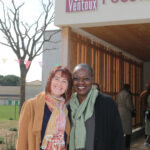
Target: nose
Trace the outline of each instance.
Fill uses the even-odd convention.
[[[57,86],[61,86],[62,84],[62,83],[59,79],[57,82]]]
[[[80,84],[84,84],[85,83],[84,79],[79,79],[78,82]]]

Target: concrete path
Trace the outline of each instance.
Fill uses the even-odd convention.
[[[133,141],[132,141],[131,145],[131,149],[129,150],[150,150],[150,148],[145,147],[144,144],[145,140],[146,140],[144,136],[143,136],[139,138],[138,138]]]

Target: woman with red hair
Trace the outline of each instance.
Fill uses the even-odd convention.
[[[70,72],[67,68],[60,66],[56,66],[58,67],[53,68],[49,75],[45,90],[46,91],[39,94],[35,97],[25,102],[22,107],[19,122],[19,129],[16,150],[66,150],[66,144],[68,140],[70,129],[70,124],[67,115],[68,111],[67,111],[65,103],[70,99],[72,91],[72,76]]]

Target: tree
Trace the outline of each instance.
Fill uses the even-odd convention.
[[[44,33],[49,25],[53,22],[54,18],[53,1],[54,0],[47,0],[46,4],[43,0],[41,0],[41,6],[43,10],[43,12],[42,12],[34,23],[30,25],[22,20],[20,18],[20,10],[24,5],[26,3],[22,3],[18,6],[15,2],[15,0],[11,0],[11,7],[6,8],[5,3],[1,0],[0,1],[1,2],[3,9],[3,18],[0,19],[0,30],[3,34],[6,41],[7,42],[4,42],[0,41],[0,44],[2,44],[6,46],[11,48],[11,49],[15,54],[20,64],[20,72],[21,82],[20,89],[21,87],[20,94],[20,110],[25,100],[25,89],[26,77],[28,72],[30,68],[30,66],[34,58],[44,52],[42,48],[44,42],[42,38]],[[25,61],[26,62],[30,63],[29,67],[26,67]],[[51,35],[48,40],[49,42],[51,39],[52,35]]]
[[[4,78],[4,76],[0,75],[0,86],[3,86]]]
[[[19,86],[20,84],[20,78],[18,76],[12,75],[8,75],[4,76],[0,75],[0,85],[3,86]]]

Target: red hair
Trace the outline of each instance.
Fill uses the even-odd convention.
[[[65,99],[67,102],[70,98],[72,93],[72,82],[73,84],[72,79],[72,75],[70,71],[65,67],[59,65],[59,66],[54,67],[51,71],[49,75],[45,89],[46,94],[47,93],[51,93],[51,82],[54,77],[56,73],[56,72],[60,71],[61,72],[61,76],[66,78],[68,82],[68,87],[66,93],[65,93],[62,95]]]

